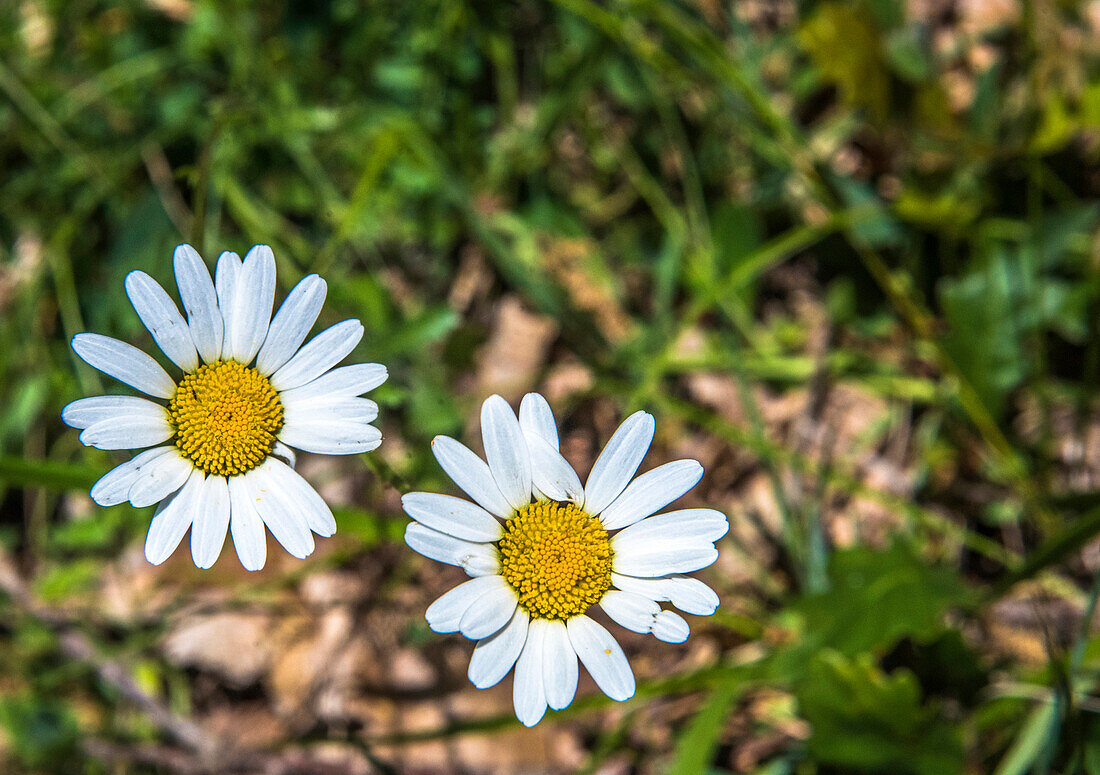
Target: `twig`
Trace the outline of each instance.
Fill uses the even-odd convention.
[[[205,770],[193,755],[172,747],[157,745],[124,745],[100,739],[88,739],[82,745],[82,749],[89,757],[100,761],[113,763],[120,762],[148,765],[183,775],[197,775]]]
[[[88,638],[77,630],[73,623],[65,616],[43,604],[36,598],[16,569],[12,557],[0,547],[0,590],[8,594],[18,607],[53,630],[58,636],[60,651],[69,658],[89,666],[102,682],[110,686],[145,715],[161,730],[197,756],[200,761],[214,761],[217,754],[224,750],[224,744],[214,738],[193,722],[177,715],[161,701],[142,690],[123,666],[102,656]]]
[[[172,170],[163,148],[154,142],[150,141],[142,145],[141,156],[148,175],[156,190],[167,215],[181,235],[187,235],[193,222],[193,217],[181,193],[175,185]]]

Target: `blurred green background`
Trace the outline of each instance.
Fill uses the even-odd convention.
[[[352,2],[10,0],[0,6],[0,752],[6,773],[302,772],[907,773],[1100,773],[1100,642],[1091,628],[1100,573],[1100,1],[1035,0]],[[125,273],[141,267],[171,289],[171,248],[184,240],[212,261],[221,250],[273,245],[283,294],[305,273],[321,272],[330,287],[322,324],[357,316],[368,331],[353,359],[386,362],[392,379],[377,392],[386,440],[378,453],[347,460],[304,459],[300,466],[335,506],[341,531],[302,563],[273,546],[266,570],[246,575],[228,547],[213,571],[195,571],[184,549],[158,569],[140,554],[149,511],[94,507],[86,489],[123,456],[83,448],[58,418],[61,406],[80,396],[123,389],[75,360],[67,340],[86,329],[151,346],[121,288]],[[478,693],[464,679],[470,644],[426,630],[424,606],[459,578],[402,548],[401,490],[448,488],[428,449],[433,434],[451,433],[477,446],[476,407],[492,391],[514,400],[533,388],[548,395],[564,425],[564,451],[583,473],[624,413],[643,407],[657,416],[658,440],[645,468],[681,455],[701,459],[708,473],[689,501],[726,510],[733,526],[717,564],[699,575],[720,591],[724,606],[678,648],[618,631],[640,680],[637,698],[617,706],[584,682],[574,707],[525,732],[510,713],[510,684]]]

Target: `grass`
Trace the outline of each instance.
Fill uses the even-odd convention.
[[[0,10],[0,562],[1,757],[13,771],[111,772],[201,769],[213,714],[244,718],[250,702],[276,709],[277,738],[235,752],[232,768],[314,755],[325,740],[383,770],[402,770],[421,742],[517,733],[506,703],[449,715],[432,727],[374,729],[361,718],[334,721],[284,686],[275,667],[238,687],[214,666],[186,667],[164,644],[208,609],[256,612],[284,625],[318,585],[351,577],[371,587],[346,613],[357,643],[383,609],[395,643],[436,671],[428,689],[347,689],[374,708],[463,707],[462,645],[425,632],[421,612],[439,581],[402,547],[398,492],[447,487],[428,449],[436,433],[471,439],[469,419],[487,393],[547,392],[580,459],[629,411],[644,407],[658,418],[657,457],[696,456],[709,469],[696,500],[727,511],[735,527],[706,579],[722,592],[723,609],[680,650],[632,642],[641,689],[620,714],[596,694],[542,723],[572,736],[580,762],[550,757],[533,765],[553,772],[617,762],[644,772],[1074,773],[1100,770],[1100,730],[1094,720],[1097,486],[1095,390],[1100,376],[1097,142],[1100,87],[1096,21],[1078,4],[956,4],[921,17],[896,0],[719,5],[648,0],[306,5],[194,2],[62,3],[32,0]],[[67,340],[86,329],[149,345],[122,291],[122,277],[140,267],[170,287],[170,249],[184,240],[208,256],[267,242],[279,261],[280,294],[308,272],[323,273],[331,289],[322,324],[356,316],[368,331],[354,358],[386,362],[392,378],[378,393],[386,441],[379,453],[316,472],[337,492],[339,536],[319,557],[239,578],[227,553],[206,576],[174,564],[147,582],[170,597],[148,608],[111,609],[107,593],[144,535],[149,513],[92,507],[86,488],[120,458],[81,447],[58,414],[73,398],[120,389],[73,358]],[[456,768],[508,767],[490,754]],[[538,329],[529,347],[507,343]]]

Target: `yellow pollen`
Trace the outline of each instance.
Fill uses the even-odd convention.
[[[583,613],[599,601],[610,587],[613,554],[608,534],[599,520],[572,504],[541,501],[522,508],[504,525],[504,534],[499,543],[502,576],[519,595],[520,604],[533,618],[566,620]]]
[[[170,420],[176,431],[175,443],[182,455],[208,474],[231,476],[241,474],[258,466],[270,453],[283,424],[283,408],[271,383],[255,369],[233,361],[220,361],[201,366],[181,380],[168,405]]]

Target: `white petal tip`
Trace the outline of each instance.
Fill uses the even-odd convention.
[[[173,250],[173,258],[177,259],[182,256],[192,256],[199,257],[197,250],[187,243],[181,243]]]
[[[654,622],[652,633],[658,639],[668,643],[676,644],[685,642],[690,634],[690,628],[686,621],[674,612],[665,610],[659,613]]]
[[[61,416],[63,423],[70,427],[74,428],[78,427],[71,421],[71,413],[69,410],[70,404],[62,409]]]
[[[459,631],[456,626],[455,628],[445,626],[437,622],[426,620],[429,628],[434,632],[438,634],[451,634]]]

